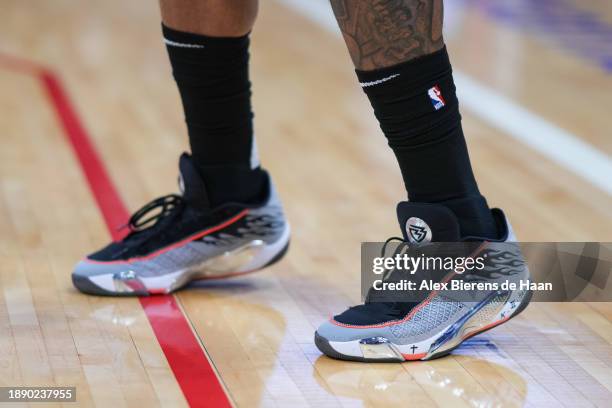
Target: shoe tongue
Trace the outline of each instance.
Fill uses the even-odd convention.
[[[208,208],[210,205],[205,184],[197,169],[194,164],[190,155],[184,152],[179,159],[179,188],[184,199],[191,205],[197,208]]]
[[[458,219],[452,211],[444,206],[437,204],[416,203],[406,202],[400,202],[397,207],[397,213],[400,226],[405,240],[411,243],[419,245],[431,242],[456,242],[460,240],[460,229]]]

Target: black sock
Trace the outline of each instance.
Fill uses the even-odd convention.
[[[390,67],[371,71],[357,71],[358,78],[374,109],[375,114],[388,141],[398,160],[407,192],[411,201],[444,204],[459,217],[462,234],[480,236],[492,238],[496,236],[496,226],[485,199],[481,196],[473,174],[463,133],[451,67],[446,48],[426,56]]]
[[[251,101],[251,85],[249,79],[249,36],[233,38],[212,37],[177,31],[162,25],[163,33],[174,75],[182,100],[193,159],[207,186],[209,198],[213,206],[230,201],[247,202],[258,198],[265,182],[265,172],[260,169],[254,148]]]

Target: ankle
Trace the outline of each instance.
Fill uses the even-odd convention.
[[[227,166],[198,166],[198,170],[205,183],[211,206],[215,207],[225,203],[232,202],[247,204],[253,204],[263,200],[266,190],[268,176],[266,172],[260,167],[253,169],[243,166],[229,165]]]
[[[487,238],[492,239],[497,239],[499,235],[495,220],[485,198],[481,194],[463,197],[443,201],[436,203],[447,207],[457,216],[459,223],[462,236],[466,237],[470,236]]]

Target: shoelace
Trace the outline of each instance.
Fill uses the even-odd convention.
[[[418,303],[415,302],[394,302],[387,302],[381,303],[389,309],[389,314],[399,318],[406,314],[407,310],[406,305],[413,307]],[[400,243],[391,256],[394,257],[398,254],[401,254],[404,249],[409,249],[414,245],[402,237],[389,237],[385,242],[381,250],[381,257],[384,257],[386,252],[387,247],[391,242],[396,241],[400,242]],[[394,269],[390,269],[384,274],[383,280],[389,279],[391,274],[393,273]],[[366,299],[366,303],[368,303],[368,299]]]
[[[395,241],[399,241],[400,243],[391,256],[394,257],[402,252],[406,248],[411,248],[412,244],[408,241],[401,237],[389,237],[385,242],[381,250],[381,257],[385,257],[387,247],[391,242]],[[384,275],[383,280],[388,278],[393,269],[389,269],[391,270],[386,271]]]
[[[174,217],[178,214],[185,204],[184,200],[181,196],[174,194],[170,194],[153,200],[142,207],[131,216],[126,226],[130,229],[131,232],[140,232],[153,227],[159,224],[161,220],[165,219],[170,216]],[[147,217],[149,214],[159,208],[159,211]]]
[[[411,244],[406,240],[404,238],[395,236],[396,237],[391,237],[386,240],[381,249],[381,257],[385,257],[386,251],[388,246],[391,242],[398,241],[401,243],[393,252],[392,257],[394,257],[402,252],[406,248],[410,248]],[[400,313],[401,311],[398,307],[400,302],[381,302],[390,308],[392,313]],[[390,269],[386,271],[385,270],[382,280],[387,280],[390,276],[394,269]],[[371,301],[370,292],[369,292],[365,300],[365,304],[373,303]]]

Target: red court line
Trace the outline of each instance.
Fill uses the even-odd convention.
[[[190,407],[231,407],[231,404],[218,378],[212,365],[173,296],[165,295],[140,297],[140,302],[177,381]],[[25,61],[0,54],[0,67],[34,76],[41,82],[62,126],[66,138],[69,142],[87,180],[90,189],[103,216],[110,233],[115,240],[119,239],[125,234],[117,229],[128,220],[129,214],[121,198],[79,117],[72,105],[60,80],[50,69]]]
[[[72,106],[59,80],[50,71],[42,70],[38,75],[50,99],[63,128],[65,135],[70,143],[74,153],[78,159],[82,170],[86,177],[88,184],[108,228],[114,240],[120,240],[125,235],[127,228],[119,228],[129,220],[129,214],[116,189],[109,177],[104,166],[80,120]]]

